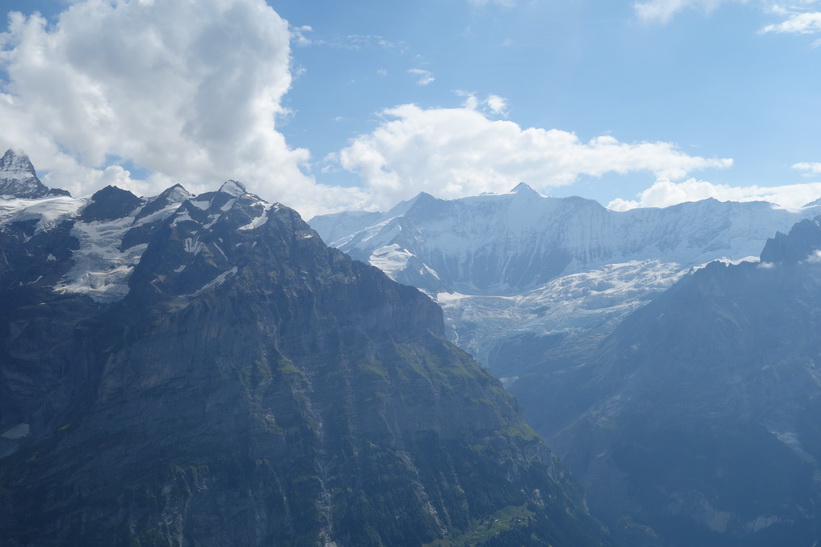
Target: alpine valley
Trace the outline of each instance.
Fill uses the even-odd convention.
[[[247,193],[241,184],[229,180],[216,191],[194,196],[178,185],[150,199],[108,186],[85,200],[43,187],[26,156],[8,151],[0,167],[0,425],[0,536],[5,546],[95,545],[289,545],[359,546],[382,545],[610,545],[608,531],[589,515],[579,487],[522,417],[521,407],[492,375],[446,338],[442,312],[427,296],[326,245],[293,210]]]
[[[382,269],[396,280],[420,287],[443,306],[449,336],[488,366],[522,402],[528,419],[583,484],[592,513],[609,525],[619,546],[721,546],[817,545],[821,534],[821,406],[821,324],[819,318],[821,287],[821,231],[817,201],[793,212],[764,202],[738,203],[709,200],[663,208],[614,212],[584,198],[545,198],[522,183],[509,193],[442,201],[424,193],[384,214],[352,212],[313,218],[310,224],[331,244]]]

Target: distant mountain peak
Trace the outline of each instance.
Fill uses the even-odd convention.
[[[248,192],[245,187],[242,183],[234,180],[228,180],[219,188],[219,192],[228,194],[234,197],[238,197]]]
[[[521,182],[515,186],[511,191],[511,193],[516,194],[525,195],[542,196],[530,186],[524,182]]]
[[[112,220],[123,217],[132,211],[142,203],[141,199],[132,193],[114,186],[109,185],[93,194],[90,201],[82,211],[81,217],[85,222]]]
[[[70,192],[58,188],[50,189],[43,184],[37,176],[33,165],[28,156],[23,151],[8,149],[0,160],[0,196],[30,199],[35,199],[50,196],[70,196]]]
[[[36,176],[35,170],[28,156],[24,152],[8,149],[0,160],[0,169],[4,174],[19,174],[20,177],[31,176]]]
[[[28,156],[24,152],[8,149],[0,160],[0,195],[22,198],[36,198],[43,197],[49,194],[49,189],[37,178],[35,170]]]

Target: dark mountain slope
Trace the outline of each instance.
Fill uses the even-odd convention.
[[[821,248],[821,220],[799,222],[787,236],[780,234],[765,245],[760,264],[748,263],[731,266],[716,262],[688,276],[649,305],[630,316],[602,345],[594,359],[545,381],[527,377],[512,387],[527,409],[532,401],[548,402],[549,412],[530,417],[587,489],[592,508],[612,523],[634,520],[650,525],[671,545],[749,546],[754,545],[812,545],[821,535],[821,367],[821,264],[817,253]]]
[[[6,545],[419,545],[423,543],[597,545],[607,543],[602,529],[587,513],[572,482],[525,422],[514,399],[477,363],[444,339],[441,310],[417,290],[392,282],[379,271],[328,248],[292,209],[260,201],[233,182],[218,191],[185,200],[171,216],[141,226],[136,241],[148,241],[128,280],[128,294],[120,300],[100,302],[44,282],[22,285],[12,282],[25,263],[24,251],[10,251],[18,260],[0,274],[3,301],[1,353],[5,454],[0,460],[0,532]],[[78,245],[70,222],[88,221],[81,216],[50,232]],[[55,257],[56,276],[77,266],[69,259]],[[142,200],[117,211],[140,219]],[[46,241],[33,256],[47,256]]]

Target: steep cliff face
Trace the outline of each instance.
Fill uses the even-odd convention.
[[[722,546],[813,545],[821,533],[821,430],[818,425],[821,408],[821,337],[821,219],[802,221],[789,232],[768,241],[761,255],[761,262],[730,265],[715,262],[687,277],[650,304],[627,319],[589,361],[548,378],[527,377],[512,387],[526,407],[538,401],[546,413],[531,413],[530,419],[579,477],[587,490],[592,509],[612,523],[638,521],[651,526],[670,545],[711,545]]]
[[[0,274],[0,298],[9,303],[0,313],[0,434],[0,531],[8,545],[417,545],[425,543],[605,545],[604,529],[589,517],[576,488],[523,419],[516,401],[477,363],[444,339],[441,310],[415,289],[392,282],[382,272],[326,247],[293,210],[248,195],[238,183],[228,182],[217,192],[192,197],[177,187],[150,201],[106,189],[74,214],[46,230],[38,219],[7,223],[2,230],[4,261]]]

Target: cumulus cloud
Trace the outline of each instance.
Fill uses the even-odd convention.
[[[0,91],[0,117],[3,121],[0,146],[26,149],[38,169],[47,171],[46,183],[83,195],[110,181],[149,194],[161,191],[168,182],[180,181],[194,191],[213,188],[219,181],[231,178],[242,180],[254,193],[293,205],[323,207],[308,195],[331,195],[316,191],[316,183],[303,171],[310,156],[305,149],[291,149],[276,128],[277,117],[285,113],[281,100],[291,85],[290,42],[294,32],[263,0],[212,0],[116,1],[81,0],[72,2],[52,27],[39,15],[10,14],[8,30],[0,36],[0,70],[5,71],[6,83]],[[126,169],[111,166],[125,161],[153,175],[145,180],[133,180]],[[295,31],[306,34],[307,26]]]
[[[789,209],[797,209],[821,197],[821,183],[813,183],[768,187],[755,186],[735,187],[691,179],[680,182],[673,182],[668,180],[658,181],[649,188],[640,193],[637,200],[615,199],[606,206],[613,210],[622,211],[638,207],[666,207],[685,202],[689,202],[712,198],[722,201],[748,202],[753,201],[767,201]]]
[[[423,190],[444,198],[454,198],[486,192],[504,192],[521,180],[540,190],[571,184],[581,175],[601,176],[606,173],[624,173],[646,171],[665,179],[678,180],[695,170],[731,166],[730,159],[709,159],[688,155],[667,142],[622,143],[612,136],[600,136],[585,142],[573,133],[554,129],[523,128],[511,121],[490,119],[478,109],[479,102],[470,94],[463,107],[424,109],[410,103],[382,111],[383,121],[373,132],[357,137],[348,146],[329,158],[345,169],[360,175],[372,197],[373,206],[386,208]]]

